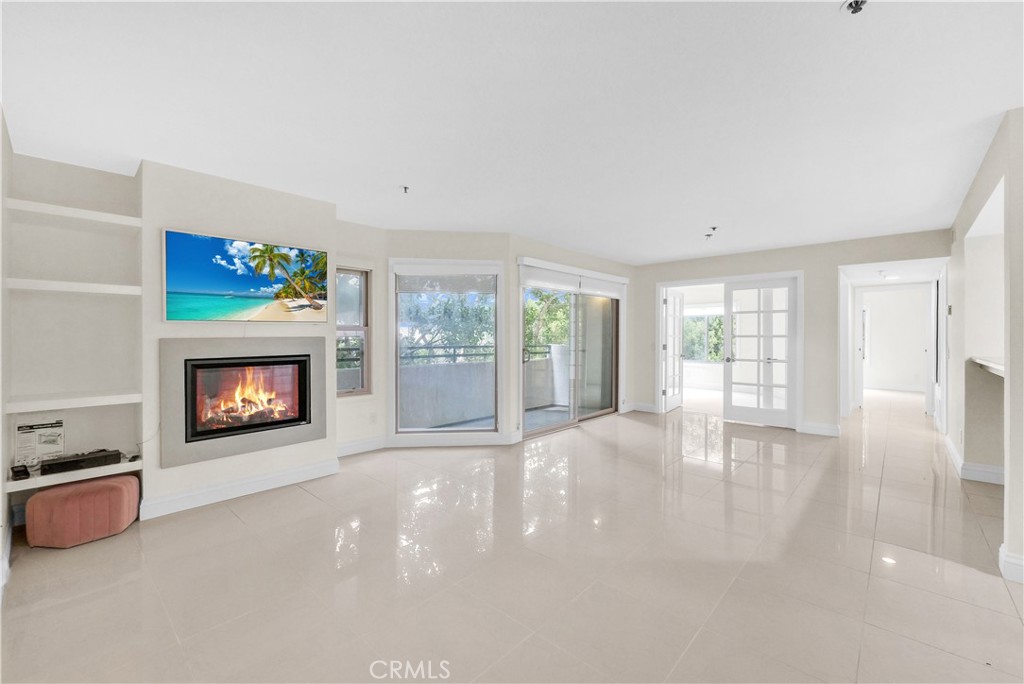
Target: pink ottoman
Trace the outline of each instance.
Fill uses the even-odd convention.
[[[37,492],[29,498],[26,508],[27,536],[29,545],[58,548],[67,548],[123,532],[136,518],[139,508],[139,479],[131,475],[119,475],[59,485]]]

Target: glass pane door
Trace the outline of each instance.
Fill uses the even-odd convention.
[[[579,362],[577,411],[580,419],[614,410],[616,398],[616,358],[615,347],[617,335],[616,325],[617,301],[607,297],[588,295],[578,295],[578,337],[579,343],[578,356]]]
[[[791,390],[795,379],[792,352],[795,335],[795,282],[791,279],[738,284],[726,283],[725,302],[725,344],[727,351],[724,379],[724,415],[725,419],[786,427],[794,427]]]
[[[542,288],[524,288],[523,323],[524,339],[523,354],[524,432],[531,432],[572,423],[576,420],[575,363],[575,295],[566,291]]]

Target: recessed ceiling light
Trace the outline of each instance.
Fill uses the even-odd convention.
[[[843,0],[840,6],[840,11],[844,10],[853,15],[860,13],[864,8],[867,3],[867,0]]]
[[[881,558],[882,561],[887,564],[891,565],[896,564],[896,560],[890,557],[886,556]]]

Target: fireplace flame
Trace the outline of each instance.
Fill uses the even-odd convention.
[[[261,422],[287,418],[288,406],[277,399],[277,392],[265,388],[263,373],[256,373],[254,367],[246,367],[244,375],[240,373],[237,385],[231,394],[231,389],[207,403],[203,412],[203,421],[212,427],[223,424],[232,424],[254,420]]]

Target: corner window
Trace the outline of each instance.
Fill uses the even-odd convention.
[[[336,288],[336,364],[337,392],[339,396],[365,393],[369,393],[368,369],[369,365],[368,288],[368,272],[345,269],[337,269],[335,278]]]
[[[721,362],[723,358],[723,314],[697,314],[695,315],[685,315],[683,319],[683,360],[714,362]]]

